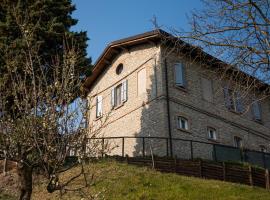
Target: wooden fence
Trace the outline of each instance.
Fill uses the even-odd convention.
[[[126,161],[127,163],[142,166],[152,167],[159,171],[163,172],[172,173],[176,173],[182,175],[198,177],[202,178],[219,180],[249,185],[252,186],[262,187],[268,189],[270,184],[270,178],[268,169],[266,169],[250,166],[252,165],[244,165],[235,163],[221,162],[208,161],[200,160],[187,160],[168,158],[154,158],[154,162],[150,157],[117,157],[117,161]]]

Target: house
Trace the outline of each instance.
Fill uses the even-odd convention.
[[[152,153],[160,155],[170,155],[182,157],[190,157],[190,144],[194,147],[193,153],[201,154],[207,159],[211,150],[208,144],[219,144],[246,148],[270,153],[270,98],[260,98],[264,90],[269,87],[255,79],[260,85],[253,94],[244,95],[241,86],[233,87],[235,83],[231,77],[235,77],[232,69],[226,71],[227,76],[223,79],[216,75],[223,70],[222,66],[226,68],[226,64],[197,48],[185,43],[162,30],[155,30],[116,41],[108,45],[95,64],[92,75],[86,79],[83,85],[83,89],[88,99],[91,108],[88,121],[91,130],[98,130],[101,125],[100,136],[109,137],[111,148],[110,154],[119,154],[123,153],[132,156]],[[241,72],[244,77],[251,78],[246,74]],[[254,100],[249,105],[250,99]],[[190,143],[190,140],[198,142]]]

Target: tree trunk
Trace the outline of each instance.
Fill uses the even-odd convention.
[[[5,149],[4,151],[4,156],[3,169],[3,175],[6,176],[7,168],[7,153]]]
[[[3,164],[3,175],[6,176],[7,168],[7,160],[5,156]]]
[[[18,163],[18,178],[19,184],[20,196],[19,200],[29,200],[31,199],[32,189],[32,174],[33,170],[32,167],[31,167],[24,163]]]

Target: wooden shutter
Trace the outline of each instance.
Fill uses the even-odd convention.
[[[113,108],[115,105],[115,88],[112,88],[111,93],[111,107]]]
[[[144,68],[142,69],[138,72],[137,81],[138,95],[140,95],[146,93],[146,69]]]
[[[102,96],[97,96],[96,101],[96,117],[98,117],[102,116]]]
[[[261,106],[259,102],[257,101],[255,101],[252,105],[252,109],[253,117],[255,120],[259,120],[260,121],[262,119],[261,114]]]
[[[208,79],[204,78],[201,78],[202,90],[203,94],[202,94],[204,99],[210,102],[214,101],[213,100],[213,92],[212,81]]]
[[[183,64],[182,63],[178,63],[176,64],[175,65],[175,82],[176,86],[179,86],[184,87],[186,83],[185,78],[185,68]]]
[[[122,102],[128,101],[127,100],[127,95],[128,89],[127,91],[128,87],[128,86],[127,82],[128,84],[127,80],[125,80],[122,82],[121,97]]]

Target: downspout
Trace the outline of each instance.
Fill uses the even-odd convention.
[[[173,152],[172,139],[171,122],[170,110],[169,95],[168,78],[167,61],[166,57],[164,61],[165,69],[165,76],[166,92],[166,96],[167,112],[168,126],[169,140],[170,152],[170,156],[173,157]]]

